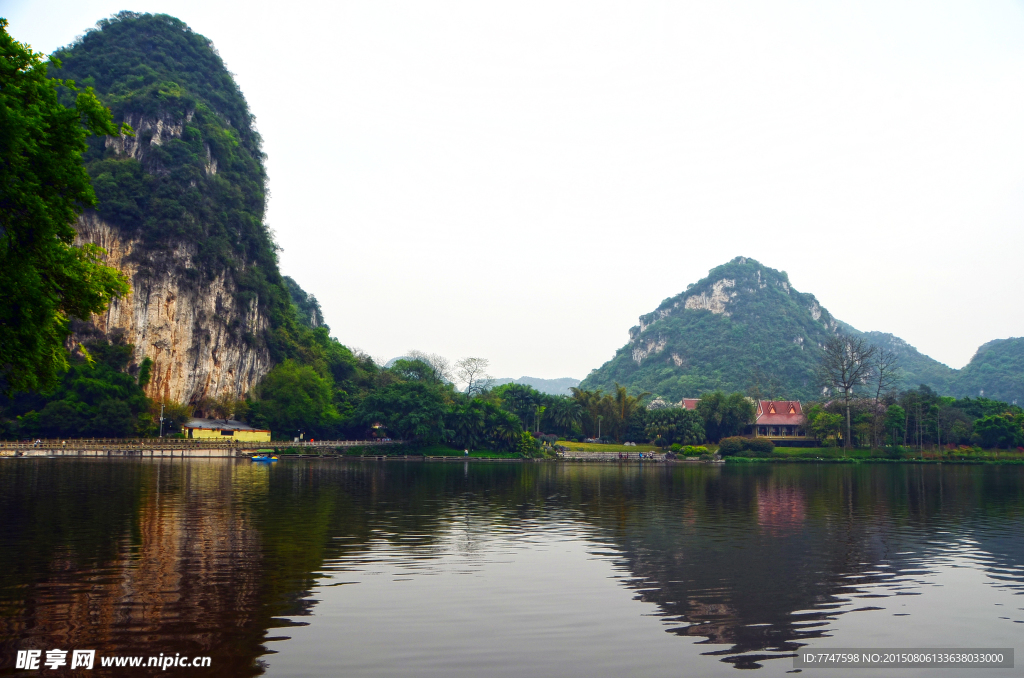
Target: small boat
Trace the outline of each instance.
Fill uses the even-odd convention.
[[[251,457],[252,461],[263,462],[269,462],[278,461],[278,458],[276,454],[270,455],[263,454],[259,454]]]

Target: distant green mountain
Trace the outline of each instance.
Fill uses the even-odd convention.
[[[640,323],[629,330],[630,340],[613,358],[585,378],[581,387],[611,389],[616,382],[635,391],[648,391],[673,402],[717,389],[745,392],[762,397],[812,399],[821,395],[814,378],[817,348],[830,334],[840,331],[862,336],[873,345],[891,349],[900,357],[904,387],[926,384],[944,395],[977,395],[983,388],[987,397],[1024,400],[1024,339],[1001,340],[984,345],[966,368],[957,371],[923,354],[898,337],[880,332],[862,333],[832,316],[811,294],[799,292],[791,287],[787,274],[765,266],[752,259],[739,257],[710,271],[708,276],[674,297],[664,300],[654,311],[640,317]]]
[[[981,346],[967,366],[960,370],[954,387],[956,396],[982,397],[1018,404],[1024,403],[1024,338],[1010,338],[993,340]]]
[[[569,395],[571,387],[579,386],[581,380],[567,377],[551,379],[539,378],[524,376],[517,379],[509,378],[497,378],[491,380],[491,386],[494,387],[508,383],[515,383],[528,385],[541,392],[553,395]]]
[[[926,384],[943,395],[955,395],[958,371],[923,354],[903,340],[891,334],[872,331],[862,334],[873,345],[893,351],[898,356],[903,376],[901,385],[905,388]]]

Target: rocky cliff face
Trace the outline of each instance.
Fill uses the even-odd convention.
[[[136,365],[148,357],[155,362],[146,391],[150,397],[194,404],[205,397],[243,396],[285,355],[282,346],[288,342],[289,292],[279,273],[272,236],[265,224],[266,178],[260,138],[242,93],[209,40],[171,16],[124,12],[98,23],[98,28],[55,54],[62,64],[53,75],[91,84],[118,124],[124,120],[135,133],[93,141],[82,157],[97,197],[96,209],[83,215],[77,225],[79,243],[92,242],[107,250],[107,262],[127,274],[133,291],[76,331],[80,340],[97,332],[110,338],[120,335],[135,346]],[[302,293],[304,307],[315,321],[323,322],[315,300]]]
[[[234,285],[225,273],[205,282],[180,274],[191,269],[196,246],[180,242],[173,251],[158,256],[172,257],[176,266],[152,266],[167,273],[156,275],[141,275],[138,257],[133,257],[140,240],[126,237],[123,231],[103,222],[94,212],[87,212],[77,221],[78,243],[93,243],[107,250],[106,262],[127,274],[132,286],[131,294],[113,302],[105,314],[89,319],[97,330],[110,338],[122,333],[128,342],[134,344],[136,363],[149,356],[154,362],[151,381],[145,390],[151,398],[194,403],[205,397],[242,396],[258,383],[273,365],[264,343],[250,340],[262,336],[270,323],[260,312],[257,299],[253,299],[245,309],[236,302]],[[157,255],[143,252],[142,257],[151,258]]]

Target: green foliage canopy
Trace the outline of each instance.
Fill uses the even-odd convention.
[[[299,431],[303,431],[306,438],[326,437],[332,433],[340,418],[333,402],[331,381],[320,374],[312,367],[289,359],[274,367],[259,385],[259,399],[252,405],[249,417],[252,422],[269,428],[280,437],[297,437]]]
[[[440,389],[421,381],[406,381],[392,384],[368,394],[357,409],[356,416],[366,426],[383,425],[391,436],[415,443],[431,444],[444,441],[448,437],[444,424],[446,404]]]
[[[746,426],[753,423],[756,412],[755,404],[741,393],[734,393],[727,395],[720,390],[703,396],[697,406],[697,411],[704,423],[704,431],[709,441],[716,442],[724,437],[735,436],[743,433]]]
[[[974,423],[974,431],[977,435],[981,446],[987,448],[1011,448],[1024,445],[1024,415],[1015,415],[1007,414],[985,416]]]
[[[128,372],[133,350],[132,345],[98,340],[89,342],[70,357],[68,368],[54,388],[44,393],[17,393],[5,407],[15,419],[7,425],[14,429],[8,433],[24,437],[65,438],[91,437],[112,438],[153,435],[155,422],[150,412],[150,402],[137,380]]]
[[[110,112],[97,99],[90,87],[79,91],[73,82],[49,80],[43,58],[9,36],[6,19],[0,19],[0,291],[0,390],[36,390],[53,385],[68,365],[63,343],[68,335],[70,317],[87,317],[106,308],[113,297],[128,293],[128,283],[119,272],[101,263],[102,250],[94,246],[74,247],[75,230],[72,225],[83,209],[97,202],[82,162],[87,136],[117,134]],[[57,89],[60,85],[75,95],[69,108],[58,102]]]
[[[648,439],[652,440],[663,447],[677,443],[683,445],[693,445],[703,442],[705,437],[704,421],[697,411],[674,407],[655,410],[649,413],[647,426],[645,431]]]

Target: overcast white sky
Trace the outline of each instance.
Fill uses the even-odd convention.
[[[213,41],[250,103],[265,141],[271,190],[268,219],[282,248],[281,269],[318,297],[334,333],[342,342],[386,359],[415,348],[457,359],[467,355],[488,357],[494,376],[582,377],[611,357],[639,316],[738,254],[788,272],[797,290],[814,293],[834,315],[860,329],[891,331],[940,361],[959,368],[989,339],[1024,335],[1021,293],[1024,281],[1024,8],[1019,1],[827,2],[527,2],[411,2],[0,0],[11,34],[47,54],[119,9],[170,13]]]

